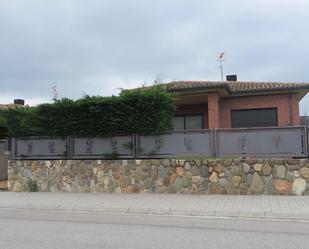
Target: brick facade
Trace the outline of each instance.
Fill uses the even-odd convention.
[[[208,96],[208,113],[211,114],[208,118],[208,128],[211,129],[217,128],[220,126],[220,122],[219,103],[219,97],[217,93],[210,93]]]
[[[278,118],[278,126],[296,125],[300,125],[299,108],[299,101],[301,98],[301,94],[283,94],[263,95],[247,96],[233,97],[221,98],[215,93],[208,94],[208,103],[203,104],[189,105],[178,106],[177,110],[177,114],[203,114],[204,125],[203,129],[212,128],[231,128],[231,111],[239,109],[247,109],[270,108],[277,108]]]
[[[231,128],[231,110],[240,109],[245,109],[268,108],[277,108],[278,114],[278,126],[296,125],[300,125],[299,110],[299,96],[296,94],[280,94],[276,95],[253,96],[241,97],[225,98],[221,99],[219,106],[220,106],[220,128]]]

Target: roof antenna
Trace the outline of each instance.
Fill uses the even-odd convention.
[[[220,73],[221,77],[221,81],[223,81],[223,67],[222,63],[224,60],[223,58],[225,54],[225,52],[218,52],[217,55],[217,59],[219,62]]]
[[[53,86],[52,84],[51,90],[52,88],[53,99],[52,97],[53,101],[55,101],[59,99],[58,89],[57,91],[57,86],[55,83]]]

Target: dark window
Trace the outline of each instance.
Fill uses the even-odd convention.
[[[203,115],[176,115],[173,120],[173,124],[174,130],[187,130],[198,129],[202,129],[203,127]]]
[[[173,119],[173,124],[174,130],[183,130],[185,129],[185,125],[184,116],[175,116]]]
[[[265,109],[252,109],[236,110],[232,110],[231,114],[232,120],[232,128],[251,127],[261,127],[278,126],[277,112],[277,108],[269,108]]]

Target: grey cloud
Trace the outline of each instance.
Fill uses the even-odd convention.
[[[20,96],[30,100],[50,100],[52,84],[57,83],[61,96],[75,98],[79,97],[84,93],[109,95],[117,92],[116,87],[134,87],[153,80],[157,74],[162,74],[166,80],[195,79],[219,79],[218,67],[215,56],[218,51],[226,51],[226,60],[224,64],[225,73],[237,73],[242,80],[300,81],[309,81],[307,71],[309,51],[309,36],[306,30],[309,19],[307,12],[309,5],[307,1],[278,0],[268,1],[264,0],[246,1],[213,0],[209,1],[195,0],[191,1],[179,0],[159,1],[130,0],[102,1],[62,0],[50,1],[28,0],[2,0],[0,4],[0,72],[1,96],[3,100],[9,97]],[[302,112],[309,103],[306,99],[302,103]]]

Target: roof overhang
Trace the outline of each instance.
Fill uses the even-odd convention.
[[[195,96],[212,93],[218,93],[219,97],[230,97],[251,96],[262,95],[283,94],[300,94],[301,98],[303,98],[309,91],[309,87],[290,88],[288,89],[266,89],[268,90],[263,89],[251,90],[236,92],[232,92],[227,88],[223,86],[221,87],[210,87],[204,88],[206,87],[194,88],[186,88],[182,89],[170,90],[169,91],[174,93],[178,95],[179,96],[195,95]]]
[[[179,105],[192,104],[196,104],[207,103],[208,101],[208,95],[211,93],[216,93],[221,97],[228,97],[230,93],[228,92],[226,88],[221,88],[215,87],[217,88],[210,88],[204,89],[206,88],[196,89],[183,89],[180,91],[173,91],[176,95],[174,98],[176,104]]]

